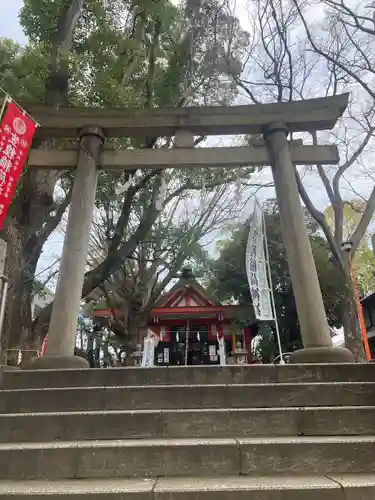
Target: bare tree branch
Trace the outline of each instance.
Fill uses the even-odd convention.
[[[318,46],[314,39],[308,26],[304,15],[303,15],[299,5],[298,0],[292,0],[294,3],[297,9],[305,29],[306,34],[309,41],[312,47],[316,53],[324,57],[330,62],[338,67],[352,78],[375,100],[375,93],[365,81],[354,71],[350,69],[350,67],[344,65],[340,60]]]
[[[326,221],[324,214],[317,209],[312,202],[303,184],[299,174],[295,167],[295,173],[299,192],[302,199],[307,209],[315,220],[321,227],[326,238],[330,245],[332,251],[343,272],[345,272],[345,268],[344,264],[342,260],[341,253],[337,244],[334,238]]]

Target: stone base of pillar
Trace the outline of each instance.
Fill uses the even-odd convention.
[[[343,347],[331,347],[325,346],[323,347],[316,347],[301,349],[296,351],[291,354],[290,359],[290,363],[296,364],[315,363],[319,364],[326,363],[351,363],[354,361],[353,354],[347,349]]]
[[[25,365],[22,369],[31,370],[37,370],[60,369],[80,369],[89,368],[90,366],[87,360],[78,356],[47,355],[35,358]]]

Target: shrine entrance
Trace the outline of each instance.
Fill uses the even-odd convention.
[[[161,297],[151,312],[150,320],[147,326],[148,336],[157,339],[155,347],[155,364],[159,366],[185,366],[226,364],[227,359],[231,356],[238,341],[242,344],[247,340],[245,348],[249,355],[247,362],[251,363],[251,329],[239,325],[235,319],[242,315],[251,316],[252,312],[252,305],[224,305],[215,300],[203,286],[196,280],[190,267],[184,267],[181,272],[177,283]],[[219,342],[220,338],[227,346],[223,351],[221,360],[219,353]]]
[[[182,366],[205,365],[213,365],[221,363],[217,352],[217,341],[213,339],[209,339],[209,329],[208,325],[195,325],[193,330],[189,330],[188,321],[187,325],[175,326],[170,329],[170,341],[160,341],[155,350],[155,364],[158,366]]]
[[[302,140],[291,140],[288,134],[332,129],[347,107],[349,94],[290,102],[254,105],[177,108],[132,109],[24,107],[40,125],[37,131],[37,138],[79,138],[79,144],[71,149],[36,149],[31,151],[28,168],[76,171],[59,275],[49,328],[46,355],[34,360],[33,368],[46,369],[88,367],[86,360],[74,356],[78,313],[80,309],[99,169],[136,171],[140,169],[164,170],[170,168],[192,168],[258,166],[271,165],[282,225],[282,234],[288,260],[304,349],[293,354],[294,362],[351,362],[354,356],[346,349],[333,347],[314,261],[304,220],[294,169],[299,165],[332,165],[340,162],[337,147],[333,145],[304,145]],[[107,137],[147,137],[154,138],[164,137],[173,138],[174,148],[120,150],[102,146]],[[257,136],[253,145],[245,147],[194,147],[194,136],[238,135]]]

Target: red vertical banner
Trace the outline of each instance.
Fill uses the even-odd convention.
[[[9,102],[6,106],[5,110],[0,122],[0,230],[2,226],[19,179],[28,154],[37,125],[24,111],[13,102]]]
[[[48,338],[48,334],[47,334],[44,339],[41,349],[39,353],[39,357],[41,357],[45,355],[47,347]]]

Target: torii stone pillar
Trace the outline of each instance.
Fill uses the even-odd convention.
[[[65,237],[59,275],[49,328],[47,347],[45,356],[35,359],[30,367],[34,369],[76,368],[85,368],[89,366],[87,361],[83,358],[74,356],[74,351],[78,317],[85,271],[95,199],[98,173],[97,167],[104,138],[101,129],[96,127],[85,127],[80,134],[80,148],[77,167],[75,174],[71,203]]]
[[[344,348],[333,347],[314,260],[303,216],[294,169],[287,140],[288,130],[285,124],[276,122],[266,126],[265,137],[272,164],[272,169],[280,213],[283,239],[286,251],[297,309],[304,349],[295,352],[290,360],[295,363],[353,362],[352,352]]]

